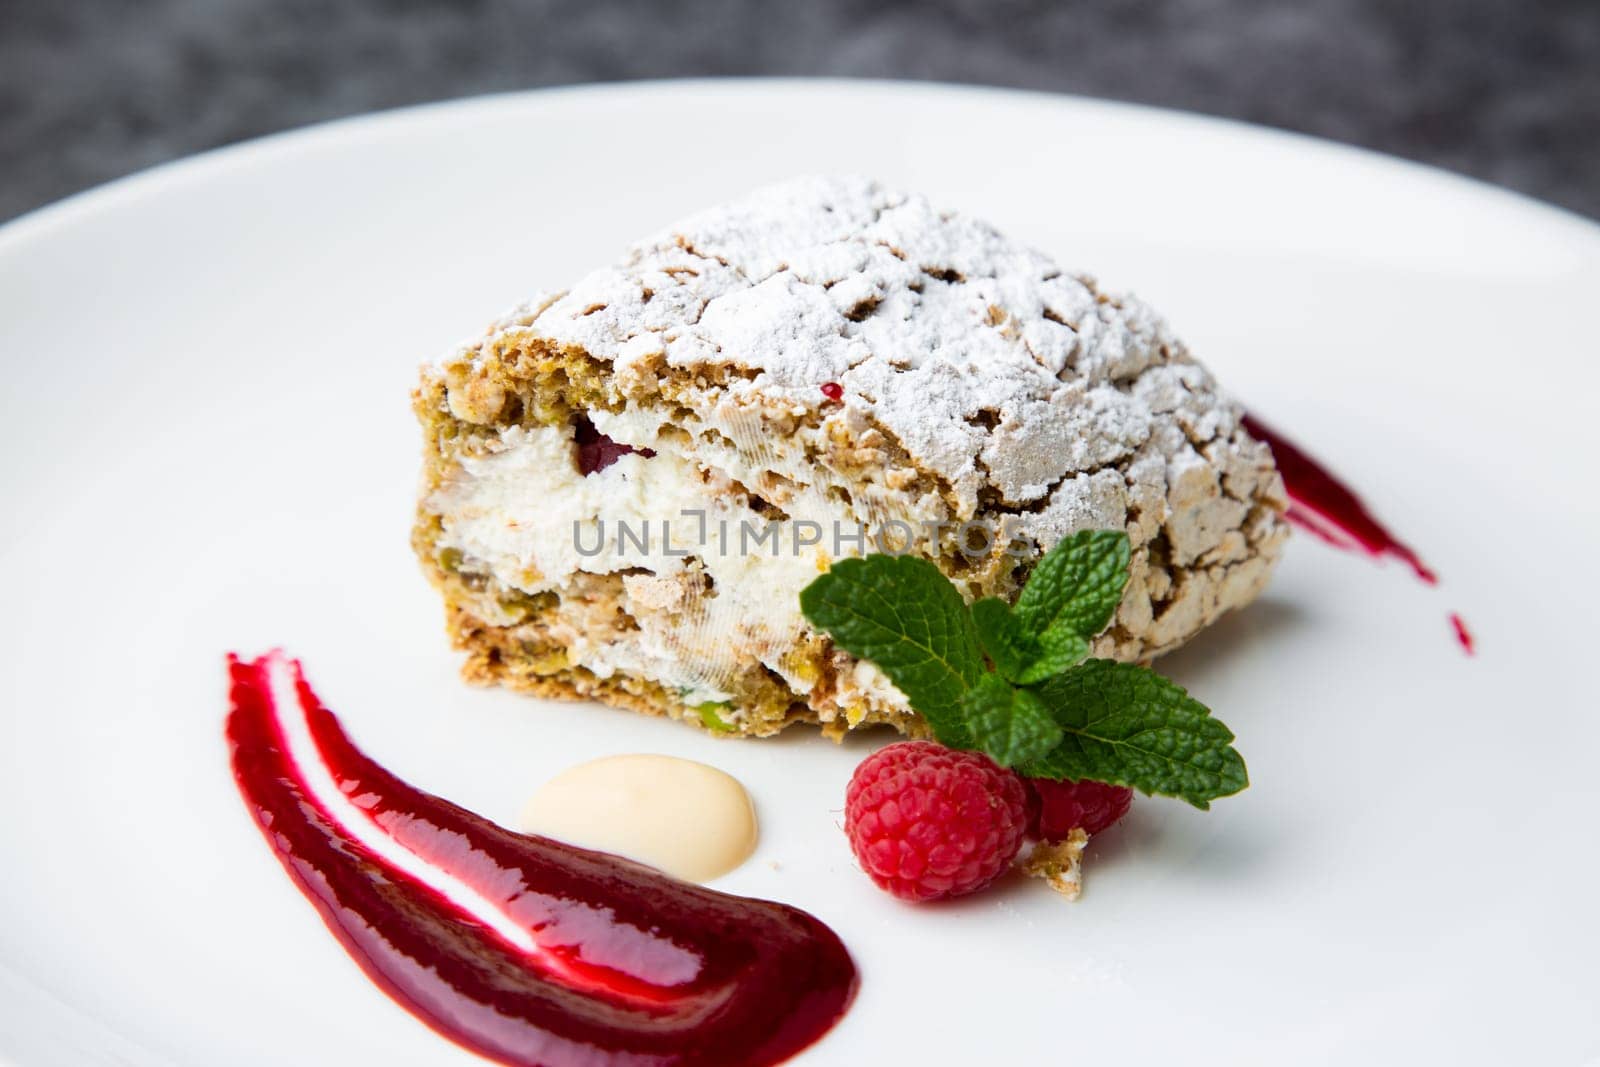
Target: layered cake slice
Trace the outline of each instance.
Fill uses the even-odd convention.
[[[570,288],[530,300],[424,372],[414,400],[427,442],[414,546],[445,604],[467,678],[546,696],[593,698],[730,733],[769,735],[796,721],[818,722],[830,733],[879,722],[918,734],[923,726],[888,679],[807,627],[797,594],[841,556],[907,550],[931,560],[970,596],[1013,596],[1035,559],[1064,536],[1085,528],[1125,529],[1132,543],[1131,581],[1111,627],[1095,642],[1095,655],[1143,661],[1175,647],[1261,591],[1287,534],[1284,493],[1269,450],[1241,427],[1241,414],[1155,313],[968,218],[862,178],[803,178],[687,219]]]

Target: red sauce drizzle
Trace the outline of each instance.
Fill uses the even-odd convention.
[[[1437,585],[1437,575],[1421,561],[1419,555],[1382,525],[1353,491],[1315,459],[1254,416],[1245,413],[1241,422],[1251,435],[1270,446],[1291,502],[1286,518],[1323,541],[1344,551],[1358,551],[1374,558],[1391,557],[1401,560],[1426,584]],[[1468,655],[1475,655],[1475,642],[1461,615],[1453,613],[1449,617],[1459,643]]]
[[[1351,489],[1308,454],[1253,416],[1246,413],[1242,421],[1248,432],[1271,448],[1291,502],[1287,518],[1331,545],[1346,550],[1358,550],[1376,558],[1388,556],[1403,561],[1425,584],[1437,584],[1437,577],[1408,545],[1401,541],[1376,519]]]
[[[502,1064],[550,1067],[604,1064],[774,1064],[809,1046],[836,1023],[853,999],[859,979],[849,954],[834,933],[812,915],[784,905],[735,897],[679,881],[632,862],[536,836],[514,833],[400,780],[359,752],[309,687],[298,663],[276,652],[249,663],[229,657],[233,704],[226,726],[236,784],[271,848],[349,954],[378,986],[438,1033]],[[480,912],[405,871],[371,843],[375,832],[469,889],[533,943],[519,947]],[[303,766],[290,744],[286,716],[303,716],[321,768]],[[307,772],[324,768],[350,803],[344,808],[318,792]],[[274,696],[275,671],[280,692],[293,685],[293,708]]]

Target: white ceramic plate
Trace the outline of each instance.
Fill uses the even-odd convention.
[[[862,993],[845,1021],[802,1059],[817,1064],[1004,1062],[1038,1054],[1122,1064],[1587,1063],[1600,1056],[1595,667],[1597,360],[1600,229],[1574,217],[1437,172],[1278,133],[1156,111],[1008,92],[849,82],[711,82],[540,92],[399,112],[268,139],[144,173],[0,228],[0,490],[6,599],[0,619],[0,1048],[22,1064],[475,1063],[393,1005],[358,973],[264,848],[231,787],[221,736],[224,651],[287,646],[366,749],[407,778],[504,822],[551,772],[602,753],[660,750],[718,763],[750,785],[764,824],[759,854],[718,886],[800,904],[835,927],[859,959]],[[721,742],[664,721],[465,688],[406,540],[419,441],[407,404],[415,367],[536,287],[561,285],[685,212],[799,171],[868,171],[969,211],[1154,302],[1234,393],[1332,462],[1444,576],[1439,589],[1299,537],[1264,600],[1162,663],[1237,729],[1254,785],[1206,814],[1152,799],[1090,849],[1085,897],[1074,906],[1029,882],[940,909],[902,906],[868,886],[838,829],[844,782],[868,743],[837,747],[801,731],[770,743]],[[1480,655],[1465,657],[1445,622],[1458,609],[1478,632]]]

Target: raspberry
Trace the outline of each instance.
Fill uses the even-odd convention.
[[[1072,829],[1081,827],[1088,834],[1098,833],[1112,825],[1126,814],[1131,804],[1132,792],[1131,788],[1092,781],[1053,780],[1035,778],[1026,780],[1031,795],[1030,812],[1030,832],[1043,840],[1054,841],[1066,838]]]
[[[1020,778],[980,753],[954,750],[925,740],[889,744],[864,760],[856,769],[847,788],[845,826],[855,856],[873,882],[898,898],[919,901],[958,896],[983,888],[1005,871],[1019,852],[1027,825],[1026,794]]]

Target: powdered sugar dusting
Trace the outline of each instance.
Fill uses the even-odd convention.
[[[564,294],[527,304],[497,325],[533,329],[554,343],[576,345],[612,363],[642,349],[662,352],[670,365],[687,368],[723,363],[757,373],[728,387],[813,408],[825,402],[818,386],[835,381],[844,388],[843,402],[894,434],[919,466],[939,474],[964,498],[988,483],[1014,504],[1033,503],[1074,473],[1091,472],[1130,453],[1149,436],[1148,408],[1131,387],[1152,367],[1179,361],[1210,385],[1153,313],[1135,300],[1104,295],[1090,279],[1064,273],[1044,255],[1010,241],[985,223],[935,208],[923,197],[896,192],[862,177],[811,177],[760,190],[741,201],[695,215],[634,248],[619,265],[592,273]],[[1235,412],[1213,404],[1211,435],[1231,431]]]

